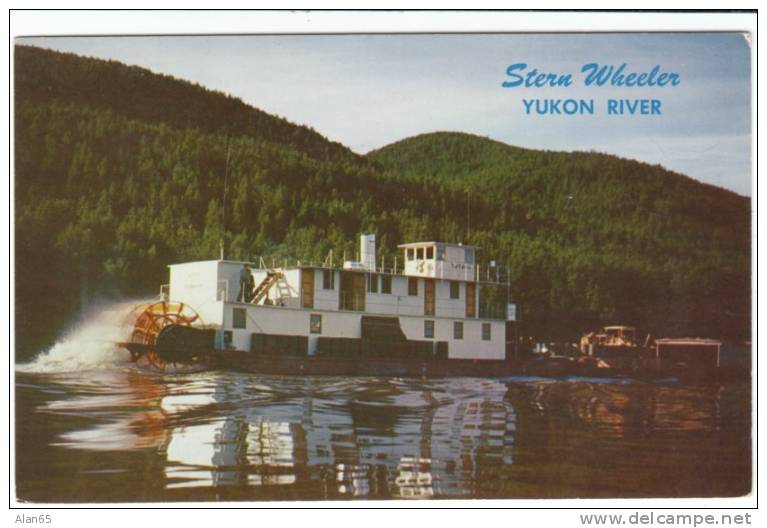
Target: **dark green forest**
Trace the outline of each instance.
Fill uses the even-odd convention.
[[[603,324],[634,324],[656,336],[691,335],[736,339],[749,339],[751,288],[750,199],[659,167],[595,152],[556,152],[529,150],[462,133],[440,132],[409,138],[362,156],[310,129],[260,111],[235,98],[141,68],[18,45],[15,49],[15,295],[17,354],[24,358],[51,344],[93,299],[154,295],[167,279],[167,263],[218,258],[220,239],[224,238],[228,258],[250,260],[259,256],[322,261],[328,253],[355,255],[360,232],[376,232],[379,255],[392,260],[398,243],[429,239],[479,245],[482,265],[497,259],[509,270],[514,300],[518,303],[522,334],[551,339],[572,339]]]

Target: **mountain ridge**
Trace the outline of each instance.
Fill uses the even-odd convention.
[[[367,152],[364,157],[379,162],[389,151],[400,149],[405,145],[412,143],[416,144],[434,139],[441,141],[452,138],[490,145],[499,150],[510,149],[516,153],[533,152],[544,154],[561,154],[566,155],[587,154],[614,158],[631,163],[636,163],[646,166],[656,167],[675,177],[681,177],[706,187],[723,191],[745,199],[750,200],[748,196],[722,186],[703,181],[683,173],[668,168],[660,164],[647,162],[637,159],[595,150],[565,150],[543,149],[524,147],[486,136],[454,130],[440,130],[436,131],[423,132],[397,140]],[[384,168],[394,168],[383,163]]]
[[[15,85],[16,97],[20,102],[61,100],[86,104],[98,109],[110,108],[123,115],[137,117],[151,123],[163,122],[169,125],[184,128],[193,127],[235,135],[263,136],[272,142],[293,144],[309,155],[322,158],[337,156],[360,157],[345,146],[329,140],[308,126],[294,123],[247,104],[239,98],[226,93],[207,89],[197,83],[152,71],[143,67],[125,65],[117,61],[88,57],[31,46],[15,45]]]

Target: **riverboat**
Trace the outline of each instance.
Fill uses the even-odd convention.
[[[469,245],[431,241],[398,245],[400,256],[388,267],[376,259],[375,234],[363,234],[360,238],[360,259],[334,266],[331,253],[323,264],[297,262],[293,265],[267,266],[262,258],[258,263],[220,259],[169,265],[170,282],[161,288],[161,299],[136,312],[130,339],[120,344],[131,352],[134,361],[164,369],[181,365],[198,364],[268,373],[391,375],[511,375],[517,370],[509,353],[516,316],[509,280],[501,280],[501,266],[491,261],[483,274],[477,264],[477,248]]]

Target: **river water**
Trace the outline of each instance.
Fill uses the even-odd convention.
[[[627,380],[514,378],[502,379],[455,378],[420,380],[410,379],[261,376],[231,372],[161,374],[140,370],[127,363],[103,340],[94,340],[87,327],[28,364],[18,366],[15,375],[16,493],[19,500],[37,502],[122,502],[473,498],[676,497],[740,496],[750,492],[751,470],[750,388],[746,383],[686,385],[670,380],[653,383]]]

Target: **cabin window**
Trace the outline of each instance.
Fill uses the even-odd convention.
[[[416,249],[416,259],[419,260],[423,260],[424,258],[424,248],[421,247]]]
[[[328,290],[334,290],[335,286],[334,282],[335,274],[334,270],[327,269],[329,270],[323,270],[323,289]]]
[[[418,294],[418,279],[416,278],[412,277],[408,278],[408,295],[411,296],[417,296]]]
[[[482,323],[482,340],[486,340],[487,341],[491,340],[491,324],[489,323]]]
[[[406,251],[407,256],[407,260],[410,261],[414,260],[415,256],[415,250],[412,248],[408,248]]]
[[[425,320],[424,323],[424,337],[427,338],[434,338],[434,321],[432,320]]]
[[[319,314],[310,314],[310,333],[315,334],[322,334],[322,316]]]
[[[450,284],[450,298],[453,299],[459,299],[460,297],[460,283],[456,281],[451,281]]]
[[[426,248],[426,259],[430,260],[434,259],[434,247],[432,246]]]
[[[246,308],[233,308],[233,318],[232,327],[238,329],[246,329]]]
[[[445,250],[443,246],[437,246],[436,251],[436,260],[444,260],[445,252]]]
[[[381,278],[381,293],[386,294],[391,294],[392,284],[392,279],[390,275],[383,275]]]
[[[377,293],[378,291],[378,275],[376,274],[372,274],[372,273],[368,275],[368,292],[373,293]]]
[[[454,325],[454,339],[463,339],[463,322],[461,322],[455,321],[453,327]]]
[[[474,262],[474,248],[464,248],[465,253],[464,258],[465,263],[469,264],[473,264]]]

